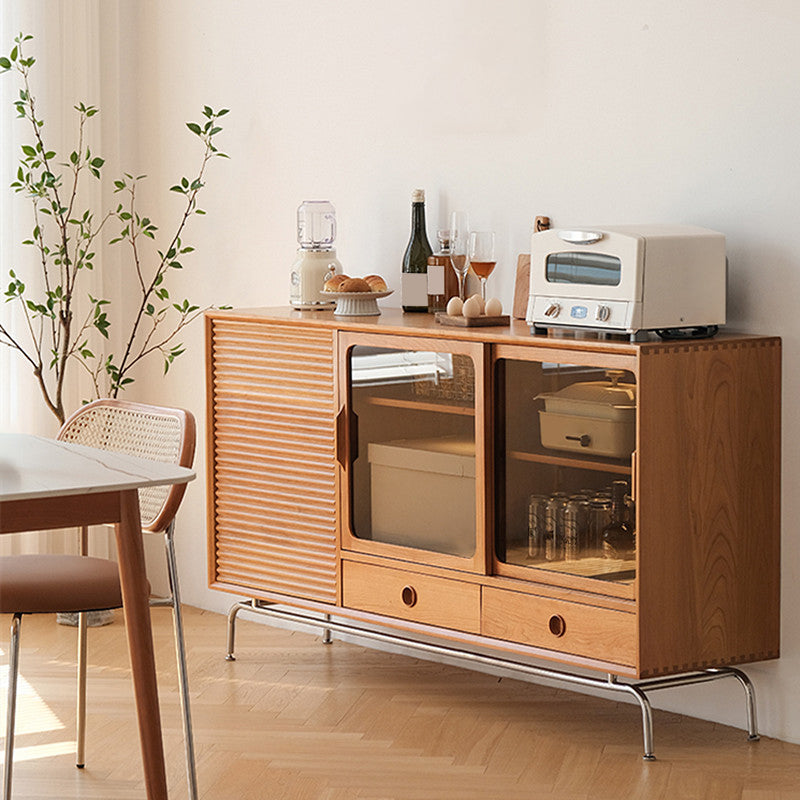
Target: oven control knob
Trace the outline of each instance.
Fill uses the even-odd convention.
[[[609,319],[611,314],[611,310],[608,306],[604,305],[599,305],[597,308],[596,317],[597,321],[604,322]]]
[[[554,302],[550,304],[543,314],[548,317],[554,317],[558,316],[561,308],[559,304]]]

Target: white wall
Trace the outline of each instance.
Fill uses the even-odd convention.
[[[162,190],[194,167],[195,149],[183,121],[198,118],[202,104],[230,107],[221,141],[232,160],[213,163],[203,204],[208,213],[185,239],[196,247],[177,290],[200,302],[244,306],[285,304],[295,245],[295,209],[302,200],[328,198],[336,205],[340,227],[338,254],[347,272],[380,272],[398,289],[401,257],[409,232],[409,194],[415,186],[427,189],[430,234],[453,207],[469,209],[474,226],[491,226],[499,233],[500,259],[492,291],[510,305],[516,254],[528,250],[533,216],[546,213],[557,226],[658,221],[700,224],[726,233],[730,260],[729,326],[784,337],[783,658],[747,668],[759,690],[761,729],[768,735],[800,742],[800,627],[793,610],[800,605],[797,480],[800,475],[800,423],[794,411],[800,375],[798,304],[800,289],[796,234],[800,111],[796,83],[800,68],[800,7],[792,0],[672,0],[494,0],[407,0],[399,5],[365,0],[170,0],[119,0],[118,11],[105,16],[110,59],[119,56],[119,97],[108,97],[119,111],[125,169],[150,175],[153,218],[166,230],[180,203]],[[225,609],[231,598],[206,590],[204,451],[201,443],[197,461],[200,476],[188,494],[178,523],[185,600],[209,608]],[[204,431],[203,332],[198,324],[185,338],[189,349],[164,381],[159,365],[141,376],[131,395],[184,405],[195,412]],[[661,698],[664,707],[742,726],[743,709],[737,687],[721,685],[674,690]]]

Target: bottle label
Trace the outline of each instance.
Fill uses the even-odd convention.
[[[401,280],[402,307],[420,307],[427,308],[428,298],[428,279],[426,273],[402,273]]]
[[[436,264],[428,264],[427,279],[427,294],[433,296],[445,295],[445,266]]]

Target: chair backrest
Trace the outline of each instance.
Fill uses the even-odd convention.
[[[190,412],[180,409],[155,406],[112,399],[100,399],[83,406],[66,420],[56,438],[60,440],[187,467],[192,467],[196,440],[196,429],[194,417]],[[176,514],[187,484],[181,485],[148,487],[139,491],[140,511],[142,529],[150,531],[164,531]]]

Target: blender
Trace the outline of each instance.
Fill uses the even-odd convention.
[[[297,257],[291,269],[290,302],[293,307],[301,309],[319,310],[331,308],[336,304],[321,294],[325,282],[334,275],[343,272],[333,244],[336,233],[336,219],[334,206],[329,201],[304,201],[297,209],[297,237],[299,245]]]

